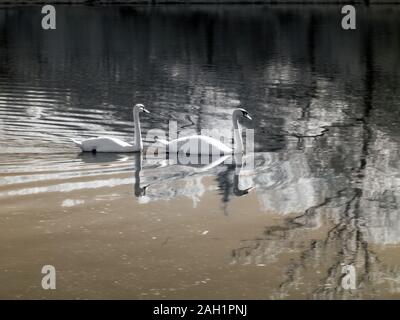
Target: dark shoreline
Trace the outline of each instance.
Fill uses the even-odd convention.
[[[20,1],[16,0],[0,0],[0,5],[8,5],[12,6],[27,5],[44,5],[48,4],[61,5],[328,5],[343,4],[366,5],[400,5],[400,0],[391,1],[381,0],[331,0],[333,1],[325,0],[305,0],[301,1],[297,0],[290,1],[286,0],[282,1],[276,0],[262,0],[250,1],[240,0],[236,1],[232,0],[181,0],[183,1],[175,0],[120,0],[116,1],[110,0],[92,0],[94,1],[86,0],[74,0],[70,1],[60,0],[50,0],[46,1],[40,0],[24,0]]]

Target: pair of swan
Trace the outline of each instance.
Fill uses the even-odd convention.
[[[242,153],[243,151],[243,145],[241,133],[239,126],[239,119],[241,116],[251,120],[253,120],[245,109],[240,108],[233,111],[232,118],[234,133],[234,148],[229,147],[218,140],[204,135],[192,135],[168,141],[160,139],[156,140],[164,145],[169,153],[179,152],[183,148],[188,148],[190,154],[210,154],[210,147],[213,153],[219,153],[221,152],[225,154]],[[140,112],[150,113],[144,106],[143,104],[136,104],[133,108],[133,113],[135,140],[133,145],[119,139],[111,137],[102,137],[92,138],[81,141],[70,139],[84,152],[116,152],[120,153],[125,152],[141,152],[143,149],[143,145],[140,126],[139,115]]]

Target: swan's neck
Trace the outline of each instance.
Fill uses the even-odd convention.
[[[142,150],[143,148],[143,146],[141,132],[139,117],[139,112],[136,110],[133,111],[134,125],[135,142],[135,146],[138,150]]]
[[[241,130],[239,123],[238,117],[235,113],[232,119],[233,123],[233,131],[234,149],[235,153],[242,153],[243,151],[243,144]]]
[[[142,155],[141,153],[135,157],[135,185],[134,187],[136,196],[141,196],[142,194],[142,190],[140,186],[141,185],[140,172],[142,168]]]

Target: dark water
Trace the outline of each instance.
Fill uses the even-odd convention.
[[[10,7],[0,9],[0,199],[3,204],[2,219],[17,228],[27,221],[13,222],[14,214],[29,215],[30,210],[43,213],[43,199],[60,199],[52,208],[81,206],[83,214],[89,211],[90,190],[103,190],[97,199],[129,199],[136,210],[153,211],[147,207],[153,203],[166,212],[174,212],[169,203],[188,198],[197,217],[212,212],[226,223],[232,220],[229,204],[233,202],[261,228],[252,235],[237,232],[229,244],[220,247],[225,260],[204,262],[204,269],[212,276],[221,267],[242,269],[225,283],[226,292],[213,289],[189,290],[184,282],[179,289],[186,298],[206,296],[232,298],[279,298],[292,297],[321,298],[400,297],[397,271],[400,260],[400,176],[399,172],[400,116],[400,7],[357,8],[357,30],[343,31],[339,6],[227,6],[105,7],[57,6],[57,31],[42,31],[40,7]],[[255,130],[254,170],[240,176],[240,166],[222,164],[202,174],[189,168],[143,159],[142,164],[136,156],[81,156],[68,138],[109,134],[128,140],[133,138],[131,107],[136,102],[144,103],[153,114],[141,118],[143,134],[153,128],[168,129],[168,120],[177,120],[179,132],[229,126],[231,111],[239,105],[247,109],[254,119],[244,125]],[[23,265],[25,260],[18,254],[19,240],[29,238],[29,228],[2,242],[10,265]],[[358,290],[345,290],[340,286],[343,264],[355,265]],[[264,274],[278,279],[277,283],[251,284],[254,265],[264,267]],[[60,291],[60,297],[105,297],[107,285],[85,296],[79,289]],[[7,291],[0,291],[2,297],[23,296],[25,283],[13,284],[9,279]],[[210,197],[218,203],[214,209],[194,210],[202,203],[211,201]],[[144,283],[131,297],[140,297],[151,286]],[[86,193],[85,200],[71,197],[71,192]],[[172,230],[183,221],[174,216],[176,225],[163,226]],[[235,292],[234,281],[248,292]],[[164,286],[171,289],[161,297],[174,297],[170,284]],[[43,245],[42,258],[53,251]],[[217,229],[221,237],[231,225]],[[275,217],[273,221],[263,222],[265,215]],[[26,297],[38,297],[34,288]],[[146,260],[149,265],[157,264],[153,257]],[[69,237],[64,235],[63,244],[68,247]],[[184,255],[183,266],[192,259]],[[182,235],[182,244],[192,243]],[[33,205],[26,198],[37,197]],[[124,207],[118,207],[115,212],[124,212]],[[21,267],[20,272],[26,272],[30,267]],[[45,219],[54,219],[50,211]]]

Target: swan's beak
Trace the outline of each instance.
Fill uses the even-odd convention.
[[[248,114],[247,114],[243,116],[250,120],[252,120],[251,116]]]
[[[150,111],[143,107],[143,109],[142,107],[143,112],[148,113],[150,113]]]

